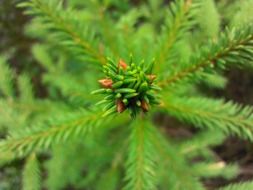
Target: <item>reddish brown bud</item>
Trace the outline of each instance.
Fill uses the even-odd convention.
[[[156,79],[156,75],[147,75],[148,78],[151,83]]]
[[[120,113],[121,113],[126,109],[124,103],[123,104],[122,100],[117,100],[116,104],[117,108],[117,112]]]
[[[123,68],[123,70],[126,70],[128,65],[121,59],[120,60],[118,66],[119,68]]]
[[[113,81],[110,79],[102,79],[98,81],[101,85],[102,87],[107,88],[112,88]]]
[[[141,107],[144,112],[148,112],[149,108],[149,107],[148,103],[144,100],[142,100],[141,103]]]

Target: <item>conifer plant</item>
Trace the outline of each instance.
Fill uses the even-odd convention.
[[[177,0],[166,3],[161,0],[139,1],[138,5],[126,0],[72,0],[68,1],[54,0],[24,0],[17,6],[32,18],[25,30],[26,35],[39,40],[31,47],[31,56],[38,64],[33,68],[44,68],[39,77],[47,94],[44,98],[37,95],[31,79],[36,76],[28,70],[18,74],[7,64],[10,53],[4,51],[0,58],[0,132],[2,137],[0,143],[0,165],[5,168],[18,159],[24,162],[21,185],[23,190],[37,190],[45,188],[50,190],[75,189],[114,190],[118,189],[131,190],[206,190],[203,180],[215,177],[230,179],[238,175],[238,165],[218,160],[211,148],[222,143],[228,136],[235,136],[253,142],[253,107],[249,105],[242,105],[231,100],[219,99],[205,95],[199,86],[223,89],[226,84],[226,79],[223,75],[223,71],[232,67],[251,68],[253,63],[253,26],[249,17],[241,22],[245,9],[235,12],[236,4],[227,4],[226,0],[216,3],[212,0]],[[191,137],[176,139],[169,135],[167,129],[173,127],[170,119],[162,126],[158,123],[159,118],[172,118],[196,128]],[[227,190],[253,190],[253,182],[245,182],[240,184],[232,184],[220,189]],[[252,1],[246,0],[243,6],[248,8]],[[228,25],[222,27],[221,20]]]

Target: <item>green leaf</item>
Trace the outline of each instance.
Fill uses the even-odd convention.
[[[158,45],[156,48],[155,59],[157,64],[155,64],[155,72],[161,72],[168,66],[165,64],[168,60],[168,59],[172,57],[175,46],[176,45],[178,41],[182,40],[185,36],[184,36],[192,27],[195,23],[196,21],[195,17],[200,3],[199,0],[175,0],[177,1],[171,3],[168,11],[166,17],[165,23],[161,34],[159,38],[158,39]]]
[[[26,132],[23,136],[13,137],[9,137],[8,139],[0,141],[0,151],[2,155],[6,152],[11,152],[18,157],[23,156],[31,152],[35,151],[39,149],[45,149],[49,148],[52,144],[58,144],[67,140],[76,138],[82,136],[86,135],[92,131],[96,127],[106,123],[109,119],[108,117],[105,119],[101,117],[102,112],[87,112],[86,110],[82,110],[75,113],[69,114],[63,114],[62,116],[58,115],[58,121],[54,120],[41,126],[34,126],[34,129]]]
[[[12,81],[14,77],[14,74],[7,63],[7,59],[5,57],[1,56],[0,57],[0,94],[2,94],[8,97],[10,97],[14,94],[13,85]]]
[[[155,151],[154,146],[152,142],[152,138],[153,134],[152,131],[152,127],[149,122],[146,122],[145,119],[136,119],[131,126],[130,146],[128,152],[127,166],[126,177],[127,184],[124,189],[127,190],[156,190],[155,169]]]
[[[194,98],[178,97],[171,96],[167,99],[164,99],[165,110],[171,115],[185,122],[193,125],[197,127],[203,128],[214,129],[225,132],[227,134],[233,134],[246,139],[253,140],[253,117],[252,110],[253,112],[253,107],[249,106],[244,107],[239,104],[231,102],[225,102],[222,100],[215,100],[204,98],[198,97]]]
[[[105,57],[99,51],[97,42],[95,38],[95,33],[88,27],[84,24],[77,18],[75,18],[75,14],[72,14],[71,10],[65,10],[63,7],[63,1],[51,0],[47,1],[41,0],[31,0],[20,4],[20,7],[26,7],[26,13],[30,15],[37,16],[47,29],[55,34],[54,38],[55,37],[60,44],[68,48],[71,52],[82,60],[88,60],[91,62],[101,63],[101,64],[105,63]]]
[[[249,181],[250,182],[245,182],[243,183],[230,185],[226,187],[218,189],[221,190],[248,190],[253,189],[253,182]]]
[[[23,184],[22,189],[25,190],[40,190],[41,188],[41,181],[40,170],[39,163],[37,159],[35,154],[33,152],[26,160],[26,161],[23,173]]]
[[[174,84],[179,82],[183,82],[191,80],[201,80],[201,76],[203,72],[214,73],[215,69],[225,69],[226,65],[247,66],[252,66],[253,58],[253,28],[251,25],[244,28],[239,28],[236,30],[234,29],[230,31],[227,31],[221,35],[218,41],[210,41],[209,44],[203,47],[197,52],[193,54],[188,62],[183,63],[179,63],[177,67],[170,71],[170,75],[165,79],[160,82],[160,86],[165,87],[169,85]]]
[[[28,102],[33,100],[34,99],[33,88],[30,77],[26,74],[23,74],[19,76],[18,79],[19,95],[19,99],[24,102]]]
[[[159,167],[157,171],[157,177],[159,180],[159,185],[165,189],[168,187],[172,190],[180,190],[184,189],[191,190],[204,190],[203,186],[198,180],[197,176],[193,174],[194,172],[192,164],[187,163],[184,156],[178,151],[177,146],[168,140],[167,140],[165,135],[161,134],[162,132],[155,128],[153,132],[153,137],[152,141],[158,154]],[[184,180],[178,180],[182,178]]]
[[[202,31],[201,30],[201,34],[204,34],[205,37],[217,37],[220,29],[220,16],[219,14],[214,0],[204,0],[201,7],[197,18]]]

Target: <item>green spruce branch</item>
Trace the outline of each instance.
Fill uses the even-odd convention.
[[[223,188],[218,189],[221,190],[248,190],[253,189],[253,182],[249,181],[250,182],[245,182],[238,184],[233,184]]]
[[[24,2],[19,4],[19,7],[23,7],[27,9],[26,12],[27,14],[39,17],[41,21],[50,31],[54,31],[56,37],[60,43],[69,48],[72,53],[78,56],[82,59],[103,64],[105,63],[105,58],[103,54],[99,52],[98,48],[94,46],[96,41],[94,32],[87,26],[81,24],[79,20],[75,18],[71,11],[65,10],[63,7],[63,1],[50,0],[46,2],[47,1],[35,0]]]
[[[237,103],[229,102],[225,102],[222,100],[214,100],[200,97],[194,98],[189,98],[181,97],[179,98],[175,97],[171,97],[164,101],[164,109],[171,115],[183,121],[193,125],[200,128],[204,127],[210,129],[220,130],[228,134],[234,134],[252,141],[253,139],[253,128],[252,124],[253,120],[253,108],[250,106],[243,106]]]
[[[10,137],[0,143],[0,152],[4,154],[5,152],[9,152],[13,153],[16,157],[21,157],[33,151],[45,149],[49,148],[53,144],[61,143],[67,140],[83,136],[90,133],[96,127],[106,123],[106,119],[98,119],[102,112],[88,112],[84,110],[76,113],[73,113],[69,115],[57,116],[63,119],[60,119],[57,124],[57,120],[50,124],[34,127],[35,131],[31,130],[20,137]]]
[[[179,70],[175,70],[171,72],[170,76],[164,80],[160,82],[160,86],[165,87],[171,84],[184,81],[190,78],[196,79],[203,72],[212,72],[216,69],[223,69],[227,66],[233,64],[239,66],[251,66],[253,59],[253,30],[251,25],[245,28],[229,31],[221,35],[217,42],[210,42],[210,44],[205,47],[201,48],[197,53],[192,55],[191,58],[187,64],[181,62],[181,68],[179,64]]]
[[[37,158],[35,153],[33,153],[26,159],[26,163],[23,172],[23,178],[22,189],[25,190],[40,190],[41,188],[41,177],[40,168],[40,164]]]
[[[156,176],[159,176],[159,184],[162,184],[164,188],[165,187],[169,187],[173,190],[185,189],[190,190],[204,190],[203,185],[198,181],[196,177],[193,177],[193,172],[192,168],[188,165],[186,161],[176,149],[176,148],[173,143],[166,139],[166,138],[159,130],[155,128],[153,132],[152,141],[154,144],[155,148],[159,155],[158,161],[159,165],[158,175]],[[177,180],[179,179],[185,179],[183,180]]]
[[[221,144],[228,135],[235,135],[253,141],[253,107],[241,105],[232,101],[216,100],[204,97],[195,86],[196,82],[202,82],[211,87],[223,88],[226,84],[226,78],[216,74],[230,65],[243,66],[252,66],[253,56],[253,30],[251,26],[243,26],[235,30],[227,31],[218,38],[213,39],[208,44],[192,54],[188,59],[195,43],[202,43],[202,40],[194,39],[194,44],[188,34],[194,35],[199,28],[195,27],[198,19],[196,14],[203,2],[202,0],[176,0],[171,3],[161,33],[151,24],[160,24],[163,18],[157,14],[157,18],[149,18],[145,12],[146,5],[157,11],[161,8],[163,13],[162,1],[151,0],[146,4],[132,8],[130,3],[113,1],[88,1],[26,0],[18,6],[26,8],[26,13],[35,17],[34,22],[44,27],[40,37],[47,39],[48,35],[54,38],[53,42],[68,48],[75,57],[69,57],[60,51],[47,53],[56,47],[49,43],[33,46],[33,56],[45,70],[42,74],[45,89],[47,93],[47,100],[36,97],[29,71],[15,74],[8,66],[5,58],[0,58],[0,127],[2,138],[0,142],[0,165],[5,164],[17,158],[26,156],[22,184],[24,190],[39,190],[44,184],[41,178],[39,155],[41,151],[54,147],[50,151],[51,160],[46,166],[48,177],[46,188],[60,190],[68,184],[75,188],[98,189],[152,190],[157,189],[184,190],[205,190],[200,179],[219,176],[230,179],[238,173],[237,164],[229,164],[222,160],[218,160],[210,147]],[[169,122],[160,128],[153,126],[153,108],[158,105],[155,114],[165,117],[171,116],[201,129],[201,133],[193,133],[193,137],[175,140],[167,134],[167,128],[173,123]],[[204,12],[212,5],[209,15],[214,14],[217,22],[213,34],[219,33],[219,18],[214,1],[210,1],[200,9]],[[101,79],[97,70],[90,67],[84,67],[74,61],[76,57],[88,64],[99,66],[103,65],[105,77]],[[252,183],[245,183],[226,187],[221,190],[251,189]],[[82,10],[90,16],[97,14],[88,23],[79,18]],[[93,101],[100,97],[94,94],[100,94],[104,99],[95,105]],[[62,168],[70,161],[73,165],[62,172]],[[101,89],[91,92],[97,85],[98,79]],[[78,6],[79,10],[71,10],[68,5]],[[186,51],[181,49],[184,44],[190,47]],[[102,105],[104,110],[98,110],[94,107]],[[130,52],[136,55],[130,57],[130,62],[127,58]],[[150,59],[153,55],[156,59],[156,65]],[[132,118],[122,112],[131,112]],[[112,59],[105,59],[105,54],[110,55]],[[31,26],[36,31],[36,24]],[[113,119],[108,115],[116,115]],[[124,172],[125,180],[121,179]],[[67,141],[72,143],[62,145]],[[153,47],[156,41],[158,46]],[[210,27],[210,23],[204,22]],[[130,136],[126,131],[130,130]],[[129,148],[125,149],[127,143]]]
[[[12,79],[14,78],[14,74],[12,70],[10,68],[7,63],[7,58],[3,56],[0,56],[0,96],[1,94],[7,97],[12,97],[14,94],[13,88],[13,84]]]
[[[124,189],[127,190],[152,190],[156,189],[155,178],[155,166],[154,157],[155,151],[154,146],[152,142],[152,129],[149,123],[146,122],[141,119],[137,119],[131,127],[130,145],[129,149],[129,153],[127,163],[126,179],[128,183],[127,184]]]
[[[162,72],[162,69],[166,69],[165,64],[171,56],[174,49],[176,45],[184,36],[195,23],[196,19],[194,19],[194,16],[196,16],[196,12],[199,6],[200,2],[197,0],[175,0],[177,1],[171,3],[170,8],[167,13],[168,14],[165,21],[165,24],[163,28],[162,33],[159,38],[158,43],[157,52],[155,56],[155,59],[157,63],[155,66],[155,71],[159,73],[160,72]],[[160,66],[165,65],[162,67]]]

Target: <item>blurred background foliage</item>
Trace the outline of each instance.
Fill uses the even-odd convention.
[[[30,18],[22,13],[21,9],[16,8],[16,4],[22,0],[0,0],[0,50],[8,60],[12,69],[15,82],[15,86],[21,85],[31,82],[34,94],[29,93],[23,94],[25,100],[27,96],[43,98],[58,92],[51,88],[47,88],[43,85],[42,76],[45,69],[51,70],[50,66],[52,62],[58,62],[58,68],[61,69],[61,62],[64,62],[64,57],[59,60],[52,60],[42,53],[47,47],[38,45],[42,26],[35,26],[30,23]],[[194,31],[192,40],[197,39],[196,47],[204,43],[207,37],[216,38],[219,33],[220,29],[226,26],[236,26],[253,21],[253,1],[247,0],[220,0],[214,1],[210,0],[206,0],[202,9],[199,13],[199,26],[203,32]],[[240,169],[240,175],[236,178],[229,180],[222,178],[215,178],[203,181],[210,189],[224,185],[229,183],[253,178],[253,145],[245,141],[234,138],[229,138],[221,145],[217,146],[213,149],[217,157],[228,162],[239,161]],[[204,83],[198,87],[209,96],[224,96],[228,99],[232,99],[244,103],[253,104],[253,72],[245,70],[233,70],[226,73],[227,83],[225,90],[215,89],[217,90],[209,89]],[[81,167],[85,161],[77,159],[73,164],[73,170],[68,170],[69,174],[65,176],[61,171],[48,178],[47,184],[50,189],[81,189],[89,186],[96,176],[93,172],[84,180],[80,174],[86,173]],[[77,146],[73,147],[71,146],[59,147],[55,147],[53,151],[55,155],[51,161],[46,162],[49,155],[44,155],[38,159],[46,163],[49,174],[42,170],[42,177],[46,178],[50,174],[51,170],[55,171],[59,168],[63,168],[71,157],[85,155],[85,152],[80,151],[84,145],[77,142]],[[25,160],[13,162],[0,168],[0,190],[19,190],[21,186],[22,170]],[[173,124],[174,127],[166,129],[168,134],[174,138],[184,138],[191,135],[196,132],[185,127],[178,121],[167,118],[157,115],[156,122],[166,126],[168,122]],[[116,19],[119,14],[114,8],[116,5],[118,11],[126,12],[129,6],[134,6],[138,7],[144,0],[103,0],[110,8],[113,12]],[[164,10],[159,7],[159,1],[153,0],[147,0],[151,2],[152,7],[142,7],[142,11],[147,17],[151,17],[154,23],[159,23]],[[100,158],[98,154],[105,155],[107,152],[96,152],[95,150],[94,155],[83,157],[90,160],[96,156],[90,167],[99,167],[108,161]],[[104,135],[100,134],[102,137],[96,144],[92,144],[92,141],[87,140],[86,150],[92,150],[97,146],[104,143]],[[81,10],[85,5],[85,1],[81,0],[66,0],[66,3],[73,5]],[[30,122],[25,118],[12,116],[19,119],[14,121],[19,123],[21,126]],[[103,189],[107,185],[106,180],[98,183],[96,189]],[[125,27],[124,23],[129,23],[126,16],[117,27]],[[84,14],[80,11],[79,15],[88,21],[91,15]],[[113,171],[109,170],[102,175],[108,176],[113,175]],[[66,148],[68,153],[63,158],[59,157],[62,151],[66,152]],[[29,110],[20,109],[28,115],[32,115]],[[5,128],[0,128],[0,138],[4,133]],[[191,48],[182,45],[186,53]],[[139,12],[137,9],[135,13],[128,16],[138,16]],[[170,1],[164,0],[163,6],[166,6]],[[0,111],[0,118],[6,116]],[[21,94],[21,91],[15,91],[14,94]],[[114,189],[114,187],[106,187],[106,189]],[[5,114],[8,115],[8,110],[4,110]],[[59,85],[56,80],[54,85]],[[25,74],[29,71],[29,77]],[[147,24],[146,29],[150,29]],[[64,93],[68,93],[68,88]],[[108,142],[108,146],[113,142]],[[75,171],[78,167],[80,171]]]

